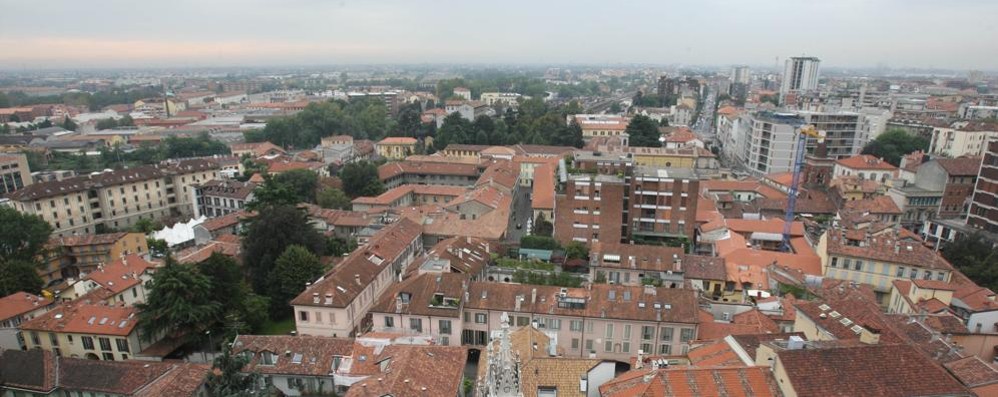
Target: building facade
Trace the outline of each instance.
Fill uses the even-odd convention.
[[[23,188],[33,182],[25,154],[0,154],[0,196],[2,196]]]

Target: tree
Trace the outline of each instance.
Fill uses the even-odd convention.
[[[532,227],[532,234],[538,236],[542,236],[549,237],[553,235],[553,225],[551,222],[547,221],[545,215],[541,212],[535,217]]]
[[[0,263],[0,297],[5,296],[21,291],[36,294],[40,293],[43,285],[43,281],[37,272],[38,267],[35,262],[22,259],[8,259]]]
[[[577,122],[573,121],[572,123],[566,126],[562,125],[556,130],[556,134],[552,139],[551,144],[559,146],[570,146],[580,148],[584,145],[583,136],[581,127]]]
[[[551,237],[546,236],[526,235],[521,238],[521,248],[551,250],[555,250],[560,248],[558,242]]]
[[[214,358],[212,369],[208,374],[205,380],[205,389],[209,397],[248,397],[258,395],[260,381],[258,372],[243,373],[243,369],[250,360],[244,355],[233,355],[230,344],[224,344],[222,355]]]
[[[13,259],[19,259],[33,262],[42,251],[52,232],[52,227],[39,216],[24,214],[8,206],[0,206],[0,245],[0,261],[7,261]]]
[[[318,205],[323,208],[350,210],[351,206],[351,200],[341,189],[335,188],[325,188],[318,192],[316,199]]]
[[[297,245],[290,245],[277,259],[273,270],[268,278],[271,286],[270,295],[272,303],[271,307],[276,317],[286,312],[290,301],[304,291],[306,283],[311,282],[323,275],[324,269],[317,256],[304,247]]]
[[[254,190],[253,200],[247,203],[247,208],[254,211],[264,207],[281,206],[291,206],[296,205],[299,201],[296,193],[291,190],[291,186],[280,182],[274,177],[268,174],[264,176],[264,183]]]
[[[565,247],[565,251],[566,259],[588,259],[589,254],[589,250],[587,246],[583,243],[578,241],[572,241]]]
[[[144,234],[148,234],[163,228],[163,226],[161,223],[150,218],[141,218],[133,225],[131,229],[135,232],[143,233]]]
[[[463,118],[460,113],[456,112],[445,117],[441,126],[437,131],[434,137],[434,145],[437,150],[443,150],[448,144],[460,144],[469,143],[473,133],[473,128],[471,122]]]
[[[322,253],[325,245],[325,239],[309,222],[306,214],[293,206],[292,205],[262,207],[255,216],[249,220],[246,235],[243,240],[243,263],[250,275],[253,288],[257,293],[267,294],[270,274],[278,257],[291,245],[299,245],[307,248],[314,253]]]
[[[227,327],[232,328],[233,323],[239,323],[233,333],[246,333],[259,328],[267,319],[267,299],[253,293],[249,285],[245,282],[242,270],[235,260],[219,253],[213,253],[209,258],[201,262],[198,266],[200,272],[209,278],[212,286],[211,299],[223,306]]]
[[[979,234],[963,235],[952,242],[944,244],[941,248],[943,257],[972,280],[982,286],[993,290],[998,289],[998,257],[992,243]]]
[[[908,134],[905,130],[899,129],[891,129],[881,134],[874,140],[870,142],[863,148],[862,153],[876,156],[882,158],[892,165],[899,166],[901,158],[905,155],[918,150],[927,150],[930,142],[925,138]]]
[[[77,127],[76,123],[70,118],[69,117],[65,117],[63,122],[61,126],[63,128],[70,131],[74,131],[78,128]]]
[[[157,270],[149,284],[149,291],[146,302],[135,305],[139,309],[138,324],[142,338],[151,341],[163,334],[189,342],[198,341],[203,332],[221,319],[222,304],[213,300],[211,294],[212,286],[209,278],[199,272],[192,266],[178,263],[171,257],[167,257],[165,266]]]
[[[345,240],[341,238],[331,237],[326,240],[326,255],[331,256],[341,256],[351,252],[357,248],[357,243],[356,239]]]
[[[375,196],[381,194],[385,190],[383,185],[378,176],[378,169],[374,164],[364,161],[348,164],[340,170],[339,175],[343,184],[343,190],[349,197],[354,198],[364,196]]]
[[[638,115],[632,118],[625,131],[630,136],[629,141],[630,146],[637,147],[661,147],[660,139],[661,135],[658,129],[658,125],[653,120],[646,116],[642,115]]]
[[[314,171],[303,169],[292,170],[276,175],[273,179],[275,183],[285,186],[288,192],[294,196],[295,203],[305,202],[309,203],[313,203],[315,199],[316,188],[318,184],[318,176]]]
[[[166,256],[169,250],[168,243],[164,240],[161,239],[147,238],[147,246],[151,255],[155,257],[162,257]]]

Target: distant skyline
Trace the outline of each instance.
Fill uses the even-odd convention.
[[[50,0],[28,1],[0,0],[0,68],[208,67],[404,63],[609,64],[774,65],[790,56],[805,55],[821,57],[823,67],[876,67],[998,70],[998,29],[998,0],[828,0],[582,1],[521,1],[492,2],[392,0],[349,1],[299,0],[177,0],[166,2]]]

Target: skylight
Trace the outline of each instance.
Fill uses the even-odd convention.
[[[292,363],[297,364],[301,364],[303,359],[303,355],[300,353],[296,353],[293,355],[292,362]]]

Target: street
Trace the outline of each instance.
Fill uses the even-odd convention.
[[[507,242],[519,242],[522,237],[527,234],[528,219],[531,219],[532,212],[531,207],[531,201],[529,197],[532,187],[520,186],[516,193],[513,200],[511,218],[508,228],[507,237]],[[521,228],[517,228],[517,224],[521,225]]]

